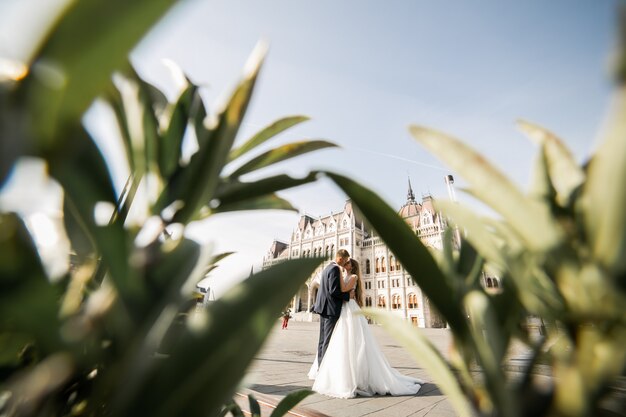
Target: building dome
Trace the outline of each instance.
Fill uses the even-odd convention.
[[[416,201],[411,201],[413,202],[408,202],[400,208],[399,213],[398,211],[399,216],[403,218],[404,219],[420,215],[421,207]]]
[[[410,179],[408,181],[408,186],[407,199],[406,203],[402,206],[398,212],[399,216],[405,219],[420,215],[421,209],[421,205],[417,203],[414,193],[411,186]]]

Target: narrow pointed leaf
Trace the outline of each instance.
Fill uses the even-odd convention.
[[[182,143],[191,115],[191,109],[193,100],[197,93],[197,87],[193,85],[189,85],[181,94],[175,104],[174,104],[167,130],[162,136],[159,148],[159,164],[162,175],[167,178],[175,171],[178,166],[182,151]]]
[[[218,206],[217,208],[212,210],[212,214],[236,211],[251,210],[283,210],[298,211],[293,205],[286,200],[281,198],[274,194],[270,194],[259,197],[256,197],[244,200],[241,200]]]
[[[317,179],[317,172],[313,172],[300,179],[291,177],[284,174],[266,178],[253,182],[241,182],[236,180],[222,181],[219,185],[216,191],[215,198],[223,205],[227,205],[234,204],[241,201],[257,198],[290,188],[313,182]]]
[[[585,227],[592,244],[593,255],[604,267],[616,276],[621,276],[620,286],[626,289],[626,209],[626,188],[623,183],[626,173],[626,117],[626,86],[621,86],[616,95],[613,105],[611,117],[604,133],[604,140],[590,163],[588,171],[588,180],[584,189],[583,202]]]
[[[265,55],[264,46],[260,46],[253,54],[250,60],[250,70],[233,94],[224,111],[219,115],[217,125],[214,129],[205,129],[196,132],[200,149],[192,156],[188,165],[179,168],[157,202],[156,209],[161,210],[177,200],[184,200],[184,206],[174,215],[173,222],[185,223],[194,217],[201,207],[207,204],[213,197],[219,181],[219,175],[227,161],[228,153],[232,146],[251,98],[254,86]]]
[[[409,129],[414,138],[426,148],[465,178],[478,198],[503,216],[524,239],[532,249],[541,250],[553,247],[560,242],[561,235],[555,224],[551,220],[547,206],[528,199],[498,170],[475,151],[455,138],[431,129],[412,125]]]
[[[182,412],[195,403],[202,404],[204,410],[218,411],[233,394],[233,390],[272,328],[281,309],[319,265],[319,259],[299,259],[285,262],[254,275],[232,289],[209,306],[206,313],[204,326],[190,330],[181,335],[178,345],[172,354],[153,375],[152,384],[143,386],[143,392],[133,397],[133,401],[124,412],[127,416],[136,413],[157,416],[169,416]],[[171,381],[177,381],[174,386]]]
[[[469,209],[457,203],[441,200],[435,202],[436,210],[441,210],[445,216],[451,219],[461,231],[463,235],[482,256],[489,261],[500,268],[506,268],[506,263],[492,233],[487,230],[481,218]]]
[[[546,153],[546,145],[541,144],[533,167],[530,186],[528,195],[534,197],[541,201],[550,202],[554,201],[556,197],[556,191],[553,186],[549,171],[548,163]]]
[[[377,322],[381,323],[388,332],[403,346],[408,350],[411,355],[420,365],[426,369],[437,385],[450,401],[459,416],[469,417],[473,415],[471,411],[472,409],[465,397],[454,374],[443,357],[426,337],[422,335],[420,331],[403,320],[398,320],[397,316],[391,313],[377,309],[364,309],[362,313],[374,318]]]
[[[566,206],[569,202],[572,192],[584,182],[585,178],[585,174],[576,162],[570,151],[558,137],[546,129],[522,120],[520,120],[517,125],[528,137],[538,144],[545,146],[545,155],[551,181],[557,192],[557,200],[561,206]]]
[[[281,400],[277,406],[273,411],[269,417],[281,417],[294,407],[304,399],[315,392],[313,390],[307,389],[303,389],[289,394]]]
[[[227,160],[231,162],[270,139],[286,130],[298,124],[309,120],[309,117],[305,116],[291,116],[289,117],[281,118],[257,133],[241,146],[231,151]]]
[[[336,145],[326,141],[320,140],[312,140],[310,141],[303,141],[286,144],[264,153],[254,158],[243,165],[230,175],[231,178],[236,178],[240,176],[285,160],[310,152],[325,148],[336,147]]]
[[[457,307],[453,290],[447,282],[429,251],[403,220],[399,217],[395,211],[377,195],[370,190],[345,177],[332,173],[326,172],[328,176],[350,197],[364,216],[411,276],[450,325],[461,334],[465,334],[466,326],[463,315]]]

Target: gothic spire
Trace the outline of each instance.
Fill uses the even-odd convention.
[[[411,186],[410,177],[408,177],[408,188],[407,199],[407,203],[415,202],[415,196]]]

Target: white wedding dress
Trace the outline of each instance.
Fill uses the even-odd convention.
[[[308,374],[310,379],[315,379],[312,389],[318,393],[337,398],[352,398],[357,395],[366,396],[389,394],[393,396],[402,395],[413,395],[418,392],[423,381],[403,375],[391,367],[380,349],[374,337],[364,316],[358,313],[360,308],[354,299],[343,303],[340,317],[337,322],[329,342],[328,348],[318,369],[317,356]]]

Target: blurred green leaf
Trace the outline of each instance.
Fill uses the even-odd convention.
[[[582,199],[585,228],[590,241],[594,256],[610,273],[619,278],[618,282],[622,289],[626,289],[626,209],[626,188],[621,184],[626,175],[626,120],[626,87],[622,86],[617,92],[611,112],[611,117],[604,132],[604,139],[589,165],[588,172],[588,180],[585,185]]]
[[[502,215],[519,235],[523,237],[532,250],[545,250],[553,247],[560,243],[562,237],[560,231],[551,220],[547,206],[528,199],[498,170],[490,164],[479,154],[455,138],[428,128],[412,125],[409,129],[414,138],[433,154],[438,157],[469,182],[475,196]]]
[[[0,214],[0,333],[5,331],[21,333],[30,337],[47,353],[62,345],[58,331],[59,326],[58,315],[58,300],[60,296],[60,286],[50,284],[40,260],[37,249],[27,228],[20,218],[14,214]]]
[[[284,174],[266,178],[252,182],[243,182],[236,180],[221,181],[214,197],[219,201],[220,211],[223,211],[222,207],[226,207],[247,201],[270,195],[275,192],[313,182],[317,179],[317,172],[313,172],[300,179],[290,177]]]
[[[396,256],[406,270],[450,325],[463,335],[467,329],[463,314],[455,305],[454,291],[447,282],[428,250],[421,241],[391,207],[372,191],[343,176],[327,172],[328,176],[350,197],[364,216]]]
[[[170,416],[173,412],[185,414],[187,409],[218,410],[220,406],[232,396],[235,385],[240,380],[252,359],[271,329],[279,312],[319,264],[320,259],[299,259],[285,262],[254,275],[232,289],[209,306],[206,314],[196,318],[199,322],[182,335],[170,359],[163,362],[149,378],[154,383],[140,387],[142,391],[131,398],[123,414],[143,413],[156,416]]]
[[[437,200],[434,204],[436,209],[440,211],[455,224],[462,234],[483,257],[498,267],[503,269],[506,268],[506,263],[491,231],[486,228],[483,219],[467,208],[457,203],[443,200]]]
[[[585,179],[585,174],[575,161],[573,156],[569,150],[559,138],[551,132],[544,128],[522,120],[520,120],[517,125],[527,136],[543,148],[545,152],[545,159],[549,174],[550,180],[557,192],[557,200],[561,206],[566,207],[570,202],[573,191],[582,185]]]
[[[251,172],[300,155],[322,149],[332,147],[336,147],[336,145],[326,141],[320,140],[311,140],[291,143],[283,145],[259,155],[246,163],[233,172],[230,176],[232,178],[237,178],[243,175]]]
[[[258,402],[252,394],[249,394],[248,397],[250,409],[251,417],[261,417],[261,413],[260,406]]]
[[[289,117],[281,118],[260,131],[238,148],[231,150],[228,158],[228,162],[232,162],[246,153],[275,136],[296,125],[309,120],[309,117],[305,116],[291,116]]]
[[[273,194],[263,196],[235,202],[228,204],[221,205],[212,211],[213,214],[245,210],[283,210],[298,211],[290,202]]]
[[[426,369],[437,385],[450,401],[456,412],[460,416],[472,416],[471,408],[464,395],[454,374],[443,357],[426,337],[422,335],[420,331],[403,320],[398,320],[397,316],[390,312],[370,308],[362,310],[364,315],[370,316],[383,325],[388,332],[402,345],[407,349],[412,356],[420,365]]]
[[[178,168],[159,199],[156,208],[160,211],[175,201],[184,199],[185,205],[175,213],[171,221],[185,223],[196,216],[197,212],[212,199],[219,182],[219,175],[227,161],[228,154],[232,146],[248,106],[257,77],[265,55],[265,49],[262,45],[253,54],[251,58],[250,71],[239,85],[224,110],[218,117],[217,125],[213,130],[203,129],[196,132],[200,149],[192,156],[188,166]]]
[[[159,150],[159,164],[162,175],[167,178],[173,174],[178,167],[180,158],[182,153],[182,144],[188,124],[193,117],[191,111],[193,102],[198,93],[197,87],[193,85],[189,85],[180,95],[172,110],[167,130],[161,139]]]
[[[314,391],[307,389],[303,389],[291,393],[284,397],[273,411],[269,417],[281,417],[303,400],[305,398],[314,393]]]
[[[36,63],[25,82],[32,118],[38,122],[33,127],[45,147],[51,144],[53,139],[60,140],[66,128],[77,123],[94,98],[110,84],[110,76],[112,71],[125,65],[129,51],[145,33],[162,15],[173,4],[173,0],[141,0],[130,2],[122,0],[112,0],[105,2],[74,2],[59,21],[37,55]]]

